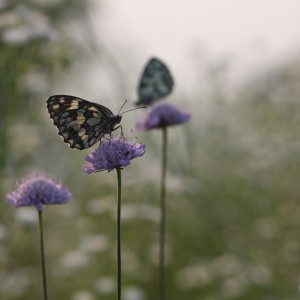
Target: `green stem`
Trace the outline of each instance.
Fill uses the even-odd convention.
[[[118,183],[117,198],[117,300],[121,300],[121,170],[120,168],[116,168],[117,174]]]
[[[165,268],[165,242],[166,220],[166,181],[167,159],[167,127],[163,127],[162,132],[162,145],[161,178],[160,204],[160,220],[159,243],[159,296],[159,300],[165,300],[165,278],[164,274]]]
[[[42,215],[42,211],[38,211],[39,220],[40,234],[40,242],[41,260],[42,270],[43,288],[44,300],[48,300],[47,288],[46,271],[45,259],[44,246],[43,228]]]

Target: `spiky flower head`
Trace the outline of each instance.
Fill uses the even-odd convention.
[[[146,114],[146,116],[137,123],[137,129],[142,130],[149,130],[157,128],[164,128],[164,127],[176,125],[187,122],[191,118],[191,114],[180,109],[173,105],[168,104],[164,103],[160,103],[153,106]]]
[[[116,168],[123,168],[130,164],[130,161],[135,158],[143,156],[145,152],[145,144],[141,144],[136,142],[131,142],[123,138],[125,137],[118,137],[120,138],[115,138],[104,141],[100,146],[89,154],[85,156],[85,160],[89,163],[84,165],[84,170],[88,175],[94,172],[107,170],[109,172]]]
[[[6,199],[7,203],[12,206],[17,208],[23,206],[34,206],[38,211],[42,211],[42,205],[63,204],[69,201],[72,195],[69,191],[58,182],[50,176],[43,173],[33,173],[23,178],[17,185],[16,190],[12,191],[7,194]]]

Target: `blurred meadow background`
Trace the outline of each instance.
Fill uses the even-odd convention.
[[[34,208],[11,209],[5,202],[6,193],[15,187],[16,181],[31,171],[45,171],[60,179],[73,193],[73,199],[65,206],[44,207],[45,246],[50,300],[104,300],[115,299],[116,264],[115,245],[116,172],[88,175],[83,172],[84,154],[91,152],[70,149],[58,136],[46,109],[46,99],[52,94],[70,94],[105,105],[116,114],[126,99],[129,110],[137,99],[136,91],[140,75],[147,61],[153,56],[160,58],[169,66],[175,81],[175,90],[166,100],[192,113],[192,120],[186,124],[170,129],[167,187],[167,300],[262,299],[266,300],[299,299],[300,249],[300,2],[291,0],[191,1],[170,0],[158,1],[118,1],[34,0],[30,1],[0,0],[0,197],[0,299],[7,300],[41,299],[40,255],[38,245],[37,215]],[[137,110],[123,115],[122,125],[126,138],[147,144],[146,154],[123,171],[122,242],[124,300],[144,300],[157,299],[157,261],[161,132],[140,132],[135,129],[136,121],[143,116],[143,110]]]

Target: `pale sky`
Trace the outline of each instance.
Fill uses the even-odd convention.
[[[120,97],[136,97],[136,91],[137,81],[146,62],[151,56],[156,56],[166,62],[170,68],[176,80],[176,90],[185,92],[196,85],[199,79],[196,74],[202,66],[201,60],[205,63],[214,63],[225,58],[230,62],[230,75],[236,80],[241,80],[253,70],[257,71],[276,64],[281,61],[300,54],[300,0],[169,0],[118,0],[102,1],[94,0],[94,6],[92,10],[90,19],[94,27],[98,41],[120,64],[124,71],[129,71],[123,83],[134,88]],[[91,95],[98,95],[100,89],[102,94],[111,93],[115,85],[114,78],[109,79],[113,81],[105,87],[100,87],[100,83],[108,77],[97,63],[87,70],[91,79],[82,81]],[[83,88],[78,84],[78,92]],[[199,59],[195,66],[195,57]]]
[[[177,0],[115,0],[113,1],[99,1],[99,7],[103,12],[97,22],[98,29],[104,38],[120,48],[132,50],[133,54],[139,57],[157,55],[174,63],[182,65],[193,51],[203,51],[211,57],[218,57],[224,55],[233,55],[238,62],[245,63],[262,62],[287,55],[293,51],[300,50],[300,0],[294,0]]]

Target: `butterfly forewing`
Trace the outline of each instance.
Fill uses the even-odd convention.
[[[56,95],[48,98],[47,103],[47,107],[51,118],[52,118],[55,125],[58,129],[58,134],[63,137],[64,142],[69,144],[71,148],[76,148],[81,150],[90,147],[100,140],[105,134],[109,134],[114,130],[114,126],[121,122],[121,116],[116,116],[106,107],[77,97],[65,95]]]
[[[172,90],[174,83],[173,79],[166,65],[162,62],[156,58],[152,58],[148,63],[145,68],[142,74],[139,85],[138,90],[139,101],[135,104],[139,105],[142,104],[147,105],[168,95]]]

